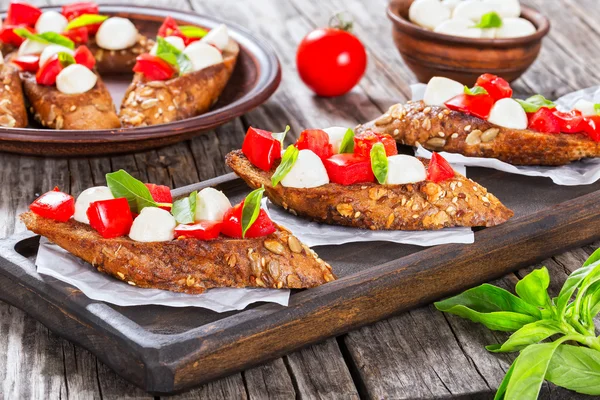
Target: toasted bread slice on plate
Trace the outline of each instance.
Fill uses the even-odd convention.
[[[21,128],[26,127],[28,123],[27,113],[21,80],[18,69],[10,64],[0,65],[0,126],[6,127]]]
[[[130,74],[133,67],[136,61],[136,57],[142,53],[149,52],[155,42],[141,34],[138,34],[138,40],[134,46],[120,50],[109,50],[99,47],[93,38],[87,44],[91,52],[93,53],[96,60],[96,68],[99,73],[103,75],[109,75]]]

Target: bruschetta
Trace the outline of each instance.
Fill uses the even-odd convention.
[[[252,128],[247,133],[242,150],[234,151],[227,155],[227,164],[252,188],[264,187],[269,200],[294,214],[323,223],[375,230],[435,230],[448,227],[465,226],[497,226],[512,217],[513,213],[483,187],[459,174],[437,153],[431,161],[397,153],[395,142],[390,136],[371,133],[355,135],[350,129],[334,127],[325,130],[315,129],[304,131],[295,145],[289,146],[281,157],[280,136]]]
[[[210,288],[223,287],[291,288],[296,289],[314,287],[335,279],[330,266],[286,229],[273,223],[265,211],[260,208],[262,191],[252,192],[243,202],[233,207],[225,195],[216,189],[208,188],[173,202],[169,187],[142,183],[123,171],[107,174],[107,186],[89,188],[82,192],[77,199],[56,189],[43,195],[31,204],[30,211],[19,216],[29,230],[46,237],[54,243],[87,262],[97,269],[131,285],[194,294],[201,293]],[[244,216],[248,208],[255,218],[247,221]]]
[[[419,144],[428,150],[458,153],[466,156],[495,158],[514,165],[562,165],[585,158],[600,156],[600,107],[590,102],[582,101],[571,111],[558,111],[555,104],[539,95],[523,100],[512,99],[512,90],[507,82],[501,78],[485,73],[479,79],[475,88],[468,88],[457,82],[444,78],[434,77],[428,84],[423,100],[394,105],[382,116],[356,128],[357,132],[369,131],[390,135],[401,144],[415,146]]]
[[[2,64],[0,67],[0,126],[14,128],[22,128],[27,126],[28,122],[27,113],[21,80],[18,69],[14,66],[10,64]],[[0,61],[1,63],[1,54]]]

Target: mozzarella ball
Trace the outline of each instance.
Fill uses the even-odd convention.
[[[77,94],[84,93],[92,89],[95,85],[97,81],[97,75],[92,71],[86,67],[80,64],[71,64],[65,68],[57,75],[56,82],[56,87],[61,93],[68,94]]]
[[[20,46],[18,50],[18,56],[27,55],[37,55],[42,53],[44,49],[49,45],[47,44],[41,43],[37,41],[26,39]]]
[[[581,112],[582,115],[586,117],[591,116],[597,116],[598,114],[596,111],[595,107],[595,103],[594,103],[590,101],[581,99],[575,104],[574,109],[580,112]]]
[[[210,187],[201,190],[197,195],[197,199],[195,217],[195,221],[223,221],[223,216],[227,210],[229,210],[232,206],[227,196],[220,191]]]
[[[497,101],[492,108],[487,121],[499,126],[512,129],[526,129],[528,125],[528,118],[526,113],[520,104],[512,98],[504,98]]]
[[[464,93],[464,85],[456,81],[442,77],[434,77],[428,82],[424,96],[424,103],[431,106],[443,106],[445,102],[458,95]]]
[[[321,159],[312,151],[306,149],[299,151],[298,157],[296,162],[289,172],[281,181],[282,186],[296,188],[311,188],[321,186],[329,183],[329,177]]]
[[[89,220],[87,216],[87,211],[89,207],[92,202],[114,199],[113,195],[109,188],[105,186],[99,186],[95,187],[92,187],[85,190],[77,197],[75,204],[75,208],[74,219],[79,222],[89,224]]]
[[[474,22],[479,23],[483,15],[495,11],[492,5],[484,3],[478,0],[466,0],[457,5],[453,13],[452,18],[468,19]]]
[[[467,19],[461,18],[457,18],[455,19],[451,19],[442,23],[435,28],[434,32],[450,35],[462,37],[477,38],[481,38],[483,35],[483,29],[477,28],[473,28],[474,24],[473,21]]]
[[[138,39],[138,31],[134,24],[129,19],[118,17],[111,17],[104,21],[101,25],[96,35],[96,42],[100,48],[111,50],[119,50],[126,49],[135,45]]]
[[[403,154],[388,156],[388,173],[385,184],[406,184],[420,182],[426,180],[427,173],[423,163],[415,157]]]
[[[197,41],[192,43],[184,49],[183,53],[187,55],[192,64],[194,71],[198,71],[207,67],[223,62],[223,58],[220,51],[211,45]]]
[[[135,219],[129,232],[129,236],[132,240],[140,242],[163,242],[173,240],[175,236],[174,232],[177,222],[170,212],[156,207],[145,207]]]
[[[68,23],[68,19],[58,12],[54,11],[46,11],[41,14],[37,21],[35,25],[35,29],[38,34],[48,32],[62,33],[66,30]]]
[[[166,41],[170,44],[172,45],[179,50],[182,51],[184,50],[185,46],[183,39],[179,37],[175,36],[168,36],[163,39]],[[152,48],[150,52],[150,54],[155,55],[157,54],[158,44],[155,44]]]
[[[332,146],[333,152],[338,155],[342,141],[348,129],[343,127],[329,127],[331,128],[322,129],[329,135],[329,142]]]
[[[200,41],[209,44],[213,45],[222,51],[226,48],[229,42],[229,36],[227,27],[223,24],[221,24],[215,28],[211,29]]]
[[[518,18],[521,13],[521,8],[519,0],[483,0],[483,3],[489,6],[504,19],[505,18]]]
[[[535,26],[529,21],[525,19],[521,18],[504,18],[502,27],[496,29],[496,38],[502,39],[503,38],[508,38],[521,37],[530,35],[534,34],[537,30]]]
[[[462,2],[462,0],[442,0],[441,3],[445,6],[452,12],[455,8],[456,6]]]
[[[435,29],[441,23],[451,18],[451,10],[440,2],[440,0],[416,0],[411,5],[409,9],[409,18],[411,22],[431,30]]]
[[[59,45],[55,44],[51,44],[44,48],[40,55],[39,65],[41,66],[45,65],[48,60],[54,55],[62,52],[67,53],[74,56],[74,51],[66,47]]]

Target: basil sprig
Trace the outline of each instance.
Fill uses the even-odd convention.
[[[242,209],[242,216],[241,220],[242,230],[242,238],[244,238],[247,231],[254,223],[257,219],[260,213],[262,197],[265,190],[264,188],[259,188],[249,193],[245,200]]]
[[[346,153],[354,153],[354,137],[355,135],[353,130],[349,128],[344,135],[342,141],[340,145],[339,153],[341,154]]]
[[[59,52],[57,55],[60,63],[63,68],[72,64],[75,64],[76,62],[73,56],[73,55],[70,54],[66,52]]]
[[[179,29],[181,33],[187,37],[192,38],[201,38],[207,35],[208,31],[202,28],[194,26],[184,25],[183,26],[179,26]]]
[[[71,49],[75,48],[74,42],[66,37],[54,32],[47,32],[39,34],[35,34],[24,28],[16,28],[12,31],[19,36],[30,40],[45,44],[56,44]]]
[[[106,174],[106,179],[107,185],[115,198],[126,198],[129,204],[131,211],[139,214],[143,208],[150,207],[171,206],[171,203],[158,203],[154,201],[148,188],[140,181],[133,177],[122,169],[118,171]]]
[[[371,149],[370,154],[371,164],[372,170],[377,180],[381,184],[385,184],[387,178],[388,172],[388,161],[384,145],[381,143],[375,143]]]
[[[538,111],[541,107],[551,108],[551,109],[556,107],[556,104],[541,95],[534,95],[525,100],[515,99],[522,107],[526,113],[533,113]]]
[[[177,222],[181,224],[189,224],[194,223],[195,219],[196,208],[197,200],[197,191],[193,191],[189,196],[179,199],[174,202],[172,207],[171,212]]]
[[[450,313],[481,323],[492,330],[509,331],[515,332],[503,343],[485,347],[492,352],[520,352],[506,374],[496,394],[496,399],[506,398],[528,400],[536,399],[544,380],[577,392],[592,395],[600,395],[600,337],[596,336],[594,319],[600,312],[600,248],[588,258],[581,268],[573,272],[565,282],[557,297],[551,298],[548,292],[550,281],[548,270],[544,267],[535,270],[519,281],[515,288],[517,296],[501,288],[486,284],[468,290],[454,297],[435,303],[437,310]],[[565,342],[574,342],[580,346],[569,345]]]
[[[487,90],[485,88],[478,86],[474,86],[473,88],[469,88],[469,87],[465,85],[463,90],[464,94],[471,95],[477,95],[488,94]]]
[[[284,179],[286,175],[290,172],[296,162],[298,157],[299,151],[294,145],[287,146],[287,148],[282,157],[282,159],[271,179],[271,182],[274,187],[282,180]]]
[[[68,23],[66,30],[70,30],[79,28],[104,22],[104,21],[110,17],[102,15],[96,14],[82,14]]]
[[[487,29],[492,28],[498,28],[502,27],[503,23],[501,16],[495,12],[491,12],[484,14],[481,18],[479,23],[473,26],[475,28]]]
[[[289,125],[286,125],[286,127],[284,131],[282,132],[276,132],[272,133],[272,137],[280,142],[283,147],[284,140],[287,134],[290,130],[291,129]]]
[[[180,75],[182,75],[192,70],[193,68],[191,61],[189,59],[185,54],[162,37],[158,36],[157,39],[157,51],[156,53],[158,57],[164,60],[168,63],[176,67],[179,71]]]

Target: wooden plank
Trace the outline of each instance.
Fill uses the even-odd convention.
[[[280,358],[257,367],[244,371],[243,375],[248,394],[248,398],[251,400],[265,399],[266,400],[282,400],[296,398],[296,392],[290,376],[287,371],[286,367],[282,358]]]

